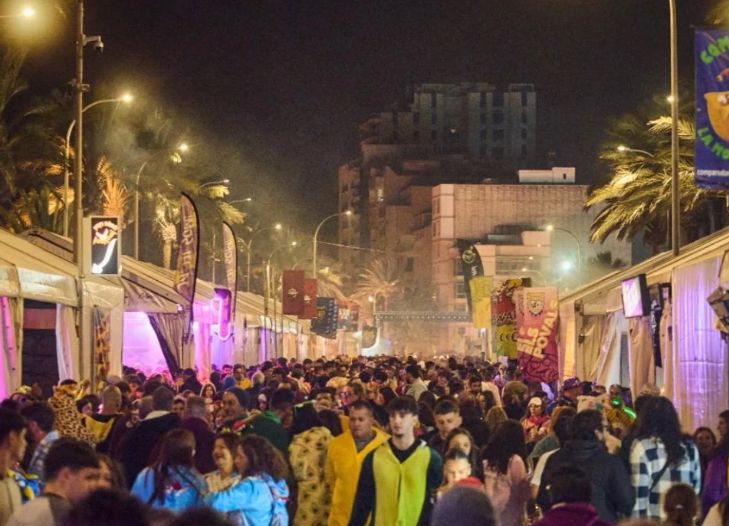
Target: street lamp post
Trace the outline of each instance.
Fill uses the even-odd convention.
[[[139,180],[142,172],[148,163],[150,161],[145,160],[140,167],[136,175],[135,184],[134,218],[135,223],[134,232],[134,258],[139,261],[139,225],[140,221],[139,210]]]
[[[617,149],[617,151],[622,153],[625,152],[633,152],[640,153],[652,158],[655,156],[651,153],[644,150],[632,148],[624,145],[619,145],[616,149]]]
[[[557,231],[562,232],[568,235],[575,241],[577,248],[577,261],[576,268],[578,273],[580,273],[582,269],[582,247],[580,241],[575,234],[568,230],[551,225],[547,225],[546,230],[550,232]]]
[[[68,237],[69,223],[68,198],[69,188],[69,173],[68,164],[70,153],[70,140],[71,134],[77,122],[78,117],[70,122],[65,138],[64,159],[65,159],[64,168],[64,206],[63,233],[64,237]],[[106,103],[131,102],[132,98],[130,94],[125,94],[120,97],[99,100],[89,104],[81,109],[82,113],[98,105]]]
[[[318,225],[315,230],[313,238],[313,255],[312,268],[313,278],[317,278],[317,242],[318,234],[320,230],[324,223],[330,219],[341,216],[342,215],[351,216],[352,212],[350,209],[345,211],[332,214],[324,218]]]
[[[677,45],[676,10],[676,0],[669,0],[670,50],[671,114],[671,234],[672,254],[678,256],[680,249],[680,203],[678,171],[678,72]]]
[[[265,272],[266,276],[266,284],[264,298],[264,319],[268,321],[268,305],[269,299],[273,299],[273,325],[274,347],[274,354],[278,356],[278,336],[276,332],[277,326],[277,304],[276,297],[271,294],[271,290],[273,285],[271,262],[274,255],[282,249],[286,248],[295,247],[297,244],[296,240],[292,242],[275,248],[266,260]]]

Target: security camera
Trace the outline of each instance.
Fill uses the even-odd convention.
[[[98,54],[102,54],[104,50],[104,44],[100,35],[95,35],[97,36],[84,37],[84,45],[91,44],[93,45],[94,49]]]

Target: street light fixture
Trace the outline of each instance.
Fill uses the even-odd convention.
[[[185,153],[186,152],[189,150],[189,146],[187,143],[183,142],[181,142],[177,149],[181,152]]]
[[[219,180],[215,181],[207,182],[200,185],[199,189],[201,189],[207,186],[214,185],[228,185],[230,182],[230,180],[226,178],[226,179]],[[187,151],[182,149],[179,151]]]
[[[640,153],[652,158],[655,155],[644,150],[632,148],[624,145],[620,145],[618,146],[617,146],[616,150],[621,153],[630,152]]]
[[[246,292],[250,292],[251,266],[252,245],[254,240],[255,236],[260,233],[271,230],[281,231],[283,227],[282,223],[277,223],[270,227],[265,227],[251,232],[251,237],[247,243],[243,239],[241,241],[246,250],[247,258],[246,286]]]
[[[74,119],[70,123],[65,136],[64,163],[64,195],[63,193],[64,207],[63,232],[64,237],[68,237],[69,232],[69,213],[68,204],[69,182],[69,172],[70,140],[71,134],[78,120]],[[82,108],[82,113],[98,105],[109,103],[121,103],[130,104],[133,100],[133,96],[129,93],[123,93],[120,97],[103,99],[91,103]]]
[[[312,261],[313,276],[316,280],[317,274],[317,242],[318,234],[323,224],[330,219],[344,215],[348,217],[352,216],[352,211],[348,209],[348,210],[329,215],[322,220],[318,225],[315,231],[313,238],[313,263]]]
[[[35,9],[30,6],[25,6],[21,11],[16,14],[10,15],[0,15],[0,19],[24,18],[29,19],[35,17],[36,13]]]
[[[556,227],[552,224],[548,224],[545,228],[546,231],[551,232],[558,231],[566,234],[570,236],[575,242],[577,246],[577,260],[576,269],[578,273],[581,272],[582,262],[582,248],[581,243],[579,239],[575,234],[568,230],[562,228]]]

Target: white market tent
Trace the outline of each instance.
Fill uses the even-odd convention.
[[[0,397],[6,396],[19,386],[22,380],[23,300],[30,300],[56,304],[56,345],[59,378],[91,378],[93,365],[90,359],[91,353],[80,353],[75,329],[79,305],[78,286],[78,269],[74,264],[35,245],[22,237],[0,229],[0,299],[0,319],[3,329],[0,341],[2,352],[0,359]],[[83,296],[84,314],[84,339],[91,349],[92,328],[92,311],[95,306],[110,313],[111,362],[116,354],[120,356],[122,339],[121,320],[123,309],[123,290],[116,285],[95,277],[84,280]],[[112,366],[111,372],[120,372],[120,368]]]
[[[729,406],[729,345],[715,325],[716,317],[706,299],[719,285],[719,271],[723,255],[729,248],[729,227],[683,247],[676,258],[669,253],[661,254],[622,271],[612,273],[560,298],[560,378],[576,375],[605,386],[625,380],[623,371],[629,371],[629,383],[635,396],[645,384],[656,383],[676,407],[685,430],[692,431],[701,425],[714,426],[717,414]],[[642,273],[646,274],[648,284],[671,283],[672,299],[663,312],[659,340],[662,368],[656,368],[649,317],[625,319],[621,295],[621,282]]]

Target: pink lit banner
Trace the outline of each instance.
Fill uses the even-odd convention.
[[[222,222],[223,246],[223,256],[227,288],[232,291],[231,306],[231,324],[235,317],[236,298],[238,273],[237,270],[237,240],[234,232],[231,226],[227,222]]]
[[[516,337],[516,345],[520,368],[524,373],[525,379],[531,381],[552,382],[558,380],[558,351],[557,340],[558,318],[558,304],[556,288],[524,288],[515,295],[517,332]]]
[[[188,340],[191,333],[190,328],[193,315],[192,303],[194,302],[199,252],[199,223],[197,211],[194,202],[187,194],[181,193],[180,210],[181,232],[180,238],[176,272],[174,286],[175,290],[189,302],[189,317],[185,332],[184,341]]]

